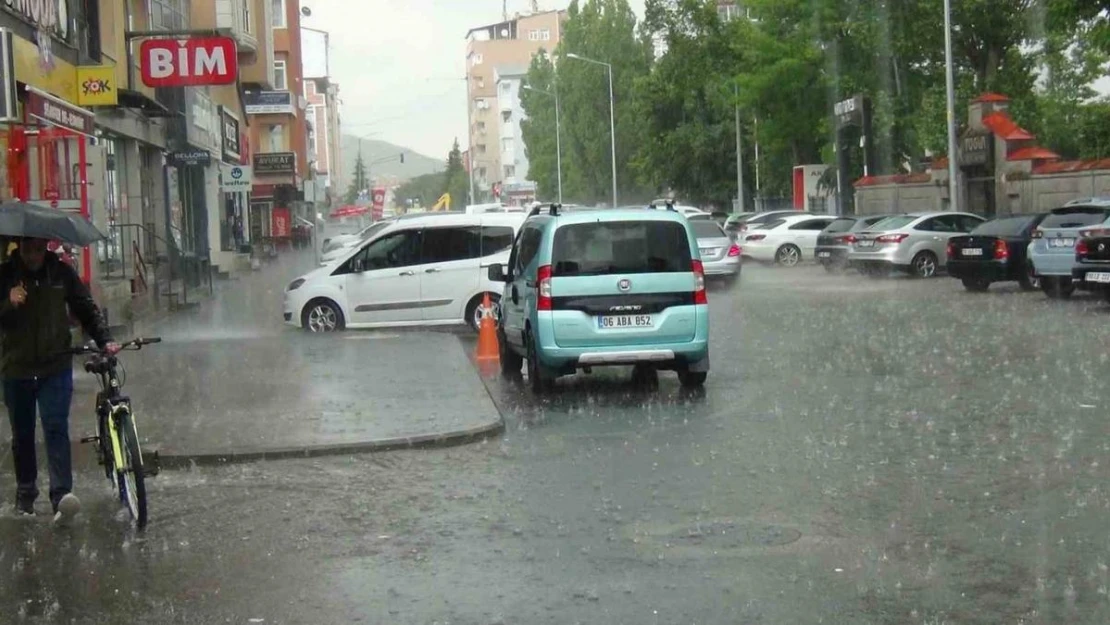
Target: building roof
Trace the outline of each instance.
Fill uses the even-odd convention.
[[[1018,149],[1011,153],[1006,159],[1010,161],[1033,160],[1052,160],[1059,159],[1060,155],[1048,149],[1038,146],[1031,146]]]
[[[993,133],[997,136],[1007,141],[1030,140],[1035,138],[1034,136],[1011,119],[1008,114],[1002,111],[995,111],[986,116],[982,120],[983,124]]]
[[[503,20],[485,25],[471,28],[467,32],[465,36],[467,38],[476,31],[486,30],[492,28],[517,22],[521,19],[535,17],[553,13],[565,13],[565,10],[548,10],[534,13],[516,15],[512,18],[507,20]]]
[[[1010,100],[1007,96],[996,93],[987,92],[982,94],[973,101],[973,103],[996,103],[1009,102]]]
[[[1032,173],[1037,174],[1046,174],[1078,172],[1097,170],[1110,170],[1110,158],[1105,159],[1091,160],[1059,161],[1038,164],[1033,167]]]

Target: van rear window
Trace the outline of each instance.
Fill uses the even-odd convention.
[[[597,222],[566,225],[557,229],[554,236],[552,260],[553,276],[579,276],[617,274],[685,272],[691,271],[691,257],[689,240],[684,225],[668,221],[624,221],[620,222]]]

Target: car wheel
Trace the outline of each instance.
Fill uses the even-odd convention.
[[[680,383],[683,387],[690,388],[697,388],[703,386],[707,378],[708,372],[703,371],[697,372],[679,370],[678,375]]]
[[[316,333],[324,333],[342,330],[346,326],[343,314],[338,305],[328,299],[317,299],[309,302],[302,311],[302,326],[307,332]]]
[[[498,347],[501,373],[505,378],[518,379],[521,377],[521,372],[523,364],[523,358],[510,347],[503,329],[499,329],[497,333],[498,337]]]
[[[913,259],[911,265],[911,273],[914,277],[923,278],[929,278],[935,276],[937,272],[937,258],[932,252],[919,252]]]
[[[1050,277],[1041,277],[1041,288],[1048,298],[1053,299],[1066,299],[1070,298],[1074,291],[1075,287],[1070,278]]]
[[[801,260],[801,252],[799,248],[791,244],[786,244],[778,249],[775,256],[775,262],[780,265],[787,267],[792,267],[797,265]]]
[[[969,292],[986,292],[989,288],[990,282],[986,280],[973,278],[965,278],[961,280],[963,285]]]
[[[481,293],[474,297],[467,305],[464,318],[470,327],[476,332],[480,331],[481,321],[486,311],[482,305],[485,293]],[[500,295],[493,293],[489,293],[493,318],[495,325],[500,319]]]
[[[543,364],[538,359],[535,339],[530,332],[526,335],[527,353],[527,368],[530,387],[535,394],[539,395],[544,394],[552,388],[554,382],[554,378]]]
[[[1020,277],[1018,281],[1020,286],[1023,290],[1030,291],[1040,290],[1041,286],[1041,278],[1036,273],[1035,269],[1032,264],[1028,264],[1024,275]]]

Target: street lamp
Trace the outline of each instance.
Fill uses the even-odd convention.
[[[574,53],[567,53],[567,58],[575,59],[594,64],[604,66],[608,72],[608,80],[610,111],[611,139],[612,192],[614,209],[618,204],[617,197],[617,179],[615,137],[615,127],[614,104],[612,80],[612,64],[580,56]]]
[[[563,204],[561,158],[561,139],[560,116],[560,108],[557,88],[557,84],[554,92],[550,92],[527,85],[523,85],[524,89],[554,97],[555,103],[556,142],[557,168],[558,200],[559,204]]]
[[[956,136],[955,101],[954,74],[952,40],[951,4],[950,0],[944,0],[945,55],[946,73],[946,80],[947,130],[950,210],[959,211],[959,193],[957,160],[958,156]]]

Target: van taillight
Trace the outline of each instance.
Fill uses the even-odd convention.
[[[1004,240],[999,239],[995,241],[993,251],[993,256],[995,260],[1006,260],[1009,258],[1010,254],[1008,243]]]
[[[1076,256],[1077,260],[1085,260],[1089,253],[1089,245],[1087,239],[1080,239],[1076,246]]]
[[[537,310],[546,311],[552,310],[552,288],[551,284],[552,274],[552,267],[549,265],[539,266],[537,273]]]
[[[700,260],[692,260],[692,269],[695,279],[694,304],[708,304],[706,288],[706,283],[703,264]]]

